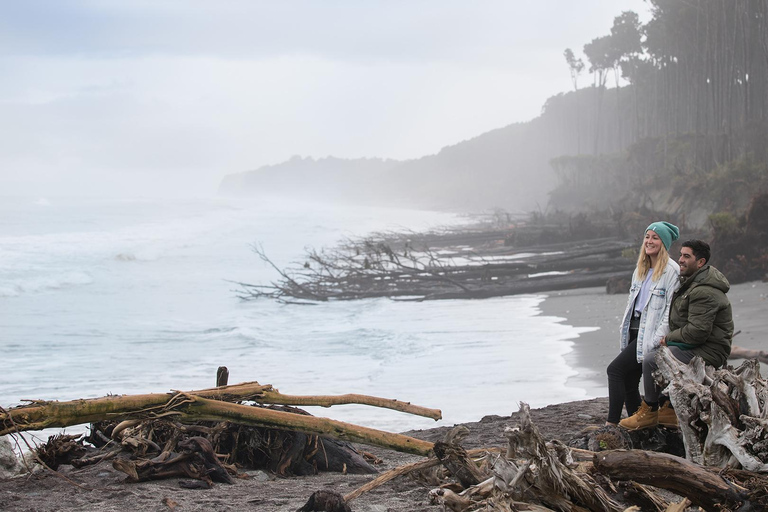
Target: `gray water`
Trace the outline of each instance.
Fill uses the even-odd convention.
[[[387,229],[425,229],[463,222],[461,218],[445,213],[299,203],[283,200],[198,199],[185,201],[1,198],[0,209],[0,406],[9,407],[28,399],[65,400],[107,395],[201,389],[214,386],[216,367],[223,365],[230,369],[230,383],[253,381],[272,384],[285,394],[329,394],[360,393],[392,398],[443,410],[442,425],[477,420],[487,414],[510,414],[522,400],[535,407],[589,397],[586,390],[566,383],[576,373],[564,359],[581,331],[560,318],[541,316],[538,307],[544,296],[533,295],[481,300],[398,302],[382,299],[326,303],[314,306],[286,305],[266,300],[243,302],[236,298],[231,280],[265,283],[278,277],[250,249],[258,242],[280,267],[301,259],[305,248],[331,246],[341,238]],[[362,406],[341,406],[328,409],[308,408],[311,413],[391,431],[436,426],[433,420]]]

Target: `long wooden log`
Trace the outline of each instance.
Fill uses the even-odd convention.
[[[228,421],[240,424],[291,430],[314,434],[325,435],[344,440],[379,446],[403,452],[426,456],[432,452],[433,443],[398,434],[391,433],[334,420],[299,414],[206,399],[198,396],[187,395],[179,405],[169,404],[168,413],[180,414],[177,419],[182,422],[211,421]]]
[[[367,405],[395,410],[438,420],[442,419],[441,410],[428,408],[397,400],[357,394],[349,394],[330,396],[306,396],[284,395],[273,389],[264,392],[263,397],[253,400],[259,403],[299,406],[311,406],[330,407],[334,405],[355,404]]]
[[[0,412],[0,435],[21,431],[36,430],[53,427],[64,427],[109,419],[117,420],[122,419],[141,411],[149,412],[165,406],[177,392],[139,395],[118,395],[92,399],[85,399],[61,402],[57,401],[32,401],[31,405],[19,407]],[[354,403],[392,409],[437,420],[441,419],[441,410],[431,409],[392,399],[355,394],[350,394],[335,396],[294,396],[281,394],[270,385],[262,385],[257,382],[249,382],[228,386],[224,386],[204,390],[184,392],[186,394],[228,402],[252,401],[264,404],[329,407],[335,405]]]
[[[124,397],[112,397],[63,403],[54,402],[35,406],[31,412],[35,414],[35,422],[26,416],[30,412],[18,414],[19,409],[8,410],[0,419],[9,423],[0,434],[51,427],[57,427],[109,419],[152,419],[171,417],[183,423],[192,423],[202,421],[226,421],[246,425],[283,429],[330,436],[339,439],[380,446],[398,451],[425,456],[432,451],[433,443],[401,435],[324,418],[285,412],[204,398],[201,394],[178,393],[169,399],[167,395],[136,395]],[[145,397],[153,404],[150,408],[146,402],[139,401],[137,397]],[[166,402],[162,404],[157,403],[158,396],[165,396]],[[222,396],[221,389],[216,393],[209,393],[215,396]]]
[[[100,421],[125,419],[130,416],[142,418],[141,413],[149,414],[164,407],[178,392],[135,395],[117,395],[91,399],[83,399],[63,402],[34,400],[31,405],[0,411],[0,436],[15,432],[44,429],[54,427],[63,427]],[[224,401],[246,401],[255,400],[262,396],[264,392],[272,389],[272,385],[261,385],[256,381],[234,385],[187,392],[186,394]]]
[[[597,471],[609,477],[643,483],[670,490],[681,496],[688,498],[691,502],[707,511],[720,511],[725,507],[734,510],[747,501],[746,490],[737,486],[699,465],[682,458],[667,454],[637,450],[616,450],[595,453],[593,464]]]
[[[748,349],[737,346],[732,346],[728,359],[756,359],[762,363],[768,363],[768,352],[761,350]]]

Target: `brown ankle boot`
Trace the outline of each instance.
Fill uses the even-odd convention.
[[[665,402],[663,406],[659,408],[658,413],[658,424],[670,428],[678,428],[679,426],[678,419],[674,410],[669,402]]]
[[[658,419],[659,411],[652,411],[649,405],[643,401],[637,412],[631,416],[620,421],[620,426],[629,430],[636,430],[656,427],[659,423]]]

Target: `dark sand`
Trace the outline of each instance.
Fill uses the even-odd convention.
[[[178,511],[292,511],[302,506],[314,491],[329,487],[345,495],[370,480],[372,476],[325,473],[316,476],[275,479],[261,472],[250,472],[250,478],[237,480],[234,485],[217,484],[210,490],[182,490],[176,479],[134,484],[125,483],[123,474],[113,469],[108,462],[80,470],[64,467],[62,473],[85,488],[81,488],[59,476],[44,472],[0,482],[0,510],[29,511],[130,511],[135,510],[168,511],[175,502]],[[570,364],[581,373],[570,380],[573,385],[588,386],[593,396],[606,396],[604,370],[618,349],[617,325],[627,297],[621,295],[607,296],[602,289],[593,288],[551,293],[541,306],[542,314],[562,317],[568,324],[580,327],[600,327],[596,331],[581,335],[574,343],[574,350],[567,356]],[[546,438],[557,438],[567,442],[588,426],[602,424],[607,410],[607,398],[596,399],[554,405],[532,411],[532,419]],[[730,295],[734,310],[736,329],[742,331],[735,339],[735,344],[747,348],[764,349],[768,331],[768,283],[748,283],[734,286]],[[403,476],[351,502],[354,512],[401,512],[438,511],[438,507],[429,504],[427,495],[431,487]],[[503,428],[516,424],[516,416],[496,416],[500,411],[487,411],[491,415],[466,425],[471,432],[464,442],[466,448],[504,445]],[[383,460],[381,472],[422,458],[381,449],[360,446]],[[407,433],[415,437],[432,441],[442,439],[448,427]]]

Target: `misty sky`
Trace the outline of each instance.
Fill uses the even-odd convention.
[[[569,46],[580,56],[583,43],[609,32],[614,17],[630,8],[647,20],[648,5],[641,0],[364,1],[138,0],[26,0],[3,3],[0,9],[0,195],[50,196],[58,194],[213,195],[222,176],[283,161],[294,155],[311,156],[417,158],[495,128],[536,117],[547,97],[572,87],[562,52]],[[581,84],[591,84],[591,76],[583,75]]]

